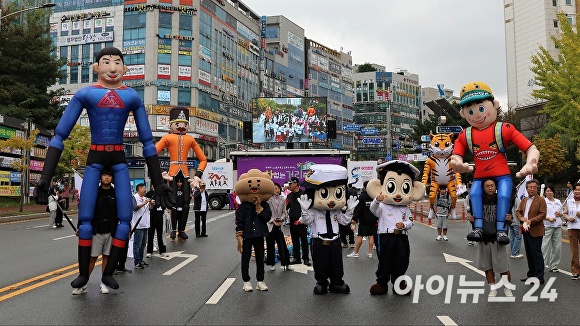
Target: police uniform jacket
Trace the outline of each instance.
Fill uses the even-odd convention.
[[[304,224],[311,224],[311,238],[319,238],[319,234],[324,234],[328,233],[326,222],[326,210],[312,208],[302,212],[301,222]],[[330,212],[332,228],[331,233],[337,234],[331,239],[324,239],[327,240],[334,240],[338,238],[339,230],[339,223],[343,225],[349,225],[352,219],[352,210],[350,215],[339,210],[334,210]]]
[[[378,234],[385,233],[393,233],[393,231],[397,229],[396,223],[403,222],[404,226],[404,230],[408,230],[412,228],[413,224],[411,212],[408,206],[396,206],[383,203],[378,201],[374,199],[370,206],[370,210],[376,217],[377,215],[379,221],[378,226]]]

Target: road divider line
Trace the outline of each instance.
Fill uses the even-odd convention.
[[[47,273],[16,283],[3,288],[0,288],[0,293],[12,290],[26,284],[40,280],[45,278],[54,276],[58,276],[58,274],[66,271],[72,268],[75,268],[75,272],[76,272],[78,268],[78,264],[73,264]]]
[[[235,278],[227,278],[207,301],[206,304],[217,304],[223,296],[225,293],[231,286],[235,280]]]
[[[52,239],[54,241],[65,239],[73,237],[76,237],[76,235],[74,234],[66,236],[65,236]]]
[[[58,275],[54,275],[50,278],[15,291],[4,295],[0,297],[0,302],[12,298],[16,296],[27,292],[43,286],[61,279],[78,273],[77,269]],[[97,261],[95,265],[96,266],[102,265],[102,261]],[[75,264],[70,266],[76,266]],[[51,273],[47,273],[46,275]],[[14,286],[9,286],[12,287]]]
[[[437,316],[437,317],[441,322],[443,325],[448,326],[457,326],[457,322],[456,324],[449,316]]]

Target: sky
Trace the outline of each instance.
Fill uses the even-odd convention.
[[[453,89],[456,96],[463,85],[472,81],[486,82],[501,105],[507,105],[507,86],[503,0],[361,0],[356,1],[342,0],[242,0],[250,9],[260,16],[282,15],[304,29],[306,37],[335,50],[352,51],[353,64],[374,63],[385,66],[387,72],[404,69],[419,76],[421,87],[434,87],[438,84],[444,84],[446,88]]]

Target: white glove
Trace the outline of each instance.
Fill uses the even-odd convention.
[[[309,197],[305,194],[302,194],[297,200],[299,203],[302,209],[302,211],[306,211],[309,209],[312,202],[313,201],[307,198]]]
[[[195,176],[193,176],[193,177],[189,179],[189,181],[191,189],[199,189],[200,187],[201,179],[199,177]]]
[[[348,216],[352,217],[354,210],[359,202],[358,198],[355,196],[350,196],[348,200],[347,201],[347,209],[345,213]]]

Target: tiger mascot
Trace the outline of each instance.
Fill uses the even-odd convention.
[[[428,134],[431,139],[430,148],[432,155],[428,157],[425,163],[422,180],[422,183],[426,186],[430,177],[429,199],[430,203],[429,220],[435,216],[435,209],[434,204],[440,187],[443,186],[447,188],[452,201],[451,218],[456,218],[455,211],[457,197],[457,187],[461,185],[461,177],[459,173],[454,172],[450,165],[450,159],[453,149],[453,133],[447,134]]]

